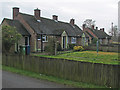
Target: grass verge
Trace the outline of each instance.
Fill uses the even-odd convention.
[[[71,86],[77,88],[107,88],[103,86],[100,86],[93,84],[88,83],[78,82],[67,80],[66,80],[59,78],[51,76],[49,76],[45,75],[32,72],[19,69],[17,69],[15,68],[2,65],[2,70],[8,71],[19,74],[26,76],[27,76],[39,79],[46,80],[53,82],[54,82],[66,85]]]

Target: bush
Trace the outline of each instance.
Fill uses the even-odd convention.
[[[62,51],[62,48],[60,43],[58,43],[57,46],[57,51]]]
[[[90,44],[95,45],[96,45],[96,43],[98,39],[97,38],[93,38],[92,43]]]
[[[76,51],[83,51],[85,49],[81,46],[74,46],[73,50]]]
[[[69,49],[71,49],[71,51],[76,44],[69,44]]]
[[[55,40],[56,39],[53,38],[49,39],[49,41],[47,45],[48,46],[43,47],[45,48],[43,49],[51,55],[55,55]]]
[[[90,50],[89,46],[83,46],[84,50]]]

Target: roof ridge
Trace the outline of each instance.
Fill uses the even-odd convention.
[[[24,13],[19,12],[19,14],[28,15],[29,16],[33,16],[34,18],[34,15],[32,15]]]
[[[32,15],[24,13],[19,12],[19,14],[27,15],[30,16],[34,17],[34,15]],[[43,17],[41,17],[41,18],[53,21],[55,20],[49,18]],[[69,22],[59,21],[57,22],[61,23],[70,24]],[[77,26],[76,23],[75,25]]]
[[[5,18],[3,19],[8,20],[14,21],[12,20],[14,19]]]

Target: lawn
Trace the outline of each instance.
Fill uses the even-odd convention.
[[[119,64],[120,66],[120,61],[118,61],[118,53],[112,52],[99,52],[97,56],[97,52],[95,51],[84,51],[74,52],[70,51],[72,52],[67,53],[54,56],[47,55],[33,54],[32,55],[43,57],[55,58],[59,58],[73,60],[87,62],[99,63],[110,64]]]

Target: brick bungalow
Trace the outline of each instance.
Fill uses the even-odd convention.
[[[83,32],[85,32],[89,37],[89,43],[92,43],[92,40],[95,38],[99,40],[100,44],[109,44],[111,41],[111,36],[110,36],[105,32],[104,28],[101,28],[99,31],[97,26],[96,29],[93,24],[92,27],[93,28],[89,28],[85,26],[87,25],[83,24]]]
[[[19,8],[15,7],[13,9],[13,18],[12,20],[4,19],[2,23],[4,24],[5,23],[9,21],[14,22],[15,22],[15,21],[20,23],[24,28],[25,29],[21,29],[21,32],[26,31],[30,34],[30,37],[27,39],[29,43],[31,50],[31,52],[35,52],[41,50],[42,48],[42,51],[49,41],[50,40],[48,39],[53,37],[57,39],[57,43],[58,41],[61,45],[62,49],[66,49],[69,48],[69,44],[85,45],[88,45],[88,35],[81,30],[75,23],[75,20],[73,19],[71,19],[69,23],[60,21],[58,21],[58,16],[54,15],[52,17],[54,18],[50,19],[46,18],[40,16],[41,13],[39,9],[35,9],[34,11],[34,15],[32,15],[21,13],[19,12]]]
[[[13,51],[18,52],[19,48],[19,46],[24,46],[22,45],[26,46],[24,45],[29,45],[29,40],[31,35],[29,33],[23,25],[17,20],[13,20],[5,18],[4,18],[2,22],[2,25],[6,25],[11,26],[16,28],[17,32],[21,34],[22,36],[21,40],[17,43],[16,42],[14,46],[13,46],[11,51]]]

